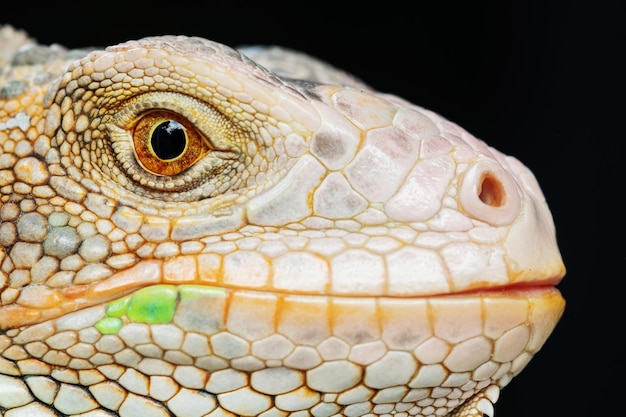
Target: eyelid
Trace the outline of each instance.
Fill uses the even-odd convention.
[[[114,113],[110,121],[118,127],[128,131],[132,130],[143,114],[155,110],[166,110],[177,114],[187,120],[206,138],[207,142],[212,149],[223,151],[236,151],[237,148],[227,133],[242,130],[228,118],[212,106],[196,98],[184,94],[169,92],[150,92],[133,97],[122,104]]]
[[[146,113],[153,110],[166,110],[178,114],[186,119],[191,123],[196,124],[198,120],[196,108],[200,106],[209,106],[192,97],[176,93],[164,92],[153,92],[136,96],[122,103],[112,115],[113,121],[118,127],[129,130],[133,128],[142,114]]]

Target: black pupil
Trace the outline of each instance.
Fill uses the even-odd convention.
[[[185,150],[187,140],[184,127],[176,121],[171,120],[162,123],[153,130],[151,137],[151,145],[154,152],[157,157],[163,160],[171,160],[180,156]]]

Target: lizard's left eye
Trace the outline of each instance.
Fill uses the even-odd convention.
[[[176,113],[165,110],[155,110],[142,115],[134,127],[132,134],[135,153],[138,161],[144,169],[158,176],[169,176],[178,174],[189,168],[210,150],[208,142],[204,137],[188,120]]]
[[[108,108],[103,116],[104,132],[109,146],[103,146],[100,151],[97,140],[90,138],[95,144],[94,158],[102,169],[102,173],[135,193],[142,193],[162,200],[193,201],[203,198],[213,197],[243,186],[246,182],[239,173],[247,169],[248,154],[246,145],[253,140],[251,130],[243,128],[235,118],[227,116],[211,105],[194,97],[174,92],[150,92],[133,96]]]

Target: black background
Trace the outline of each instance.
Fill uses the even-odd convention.
[[[620,334],[625,328],[621,282],[624,278],[624,165],[624,66],[621,60],[626,50],[625,7],[618,2],[535,1],[491,2],[378,2],[360,2],[355,6],[315,2],[269,3],[161,1],[130,1],[119,3],[108,1],[78,2],[11,2],[13,9],[2,6],[0,21],[25,29],[41,43],[58,43],[71,47],[106,45],[149,35],[168,34],[198,35],[233,46],[244,44],[277,44],[303,50],[356,74],[378,90],[393,93],[442,114],[500,150],[518,157],[535,172],[551,207],[568,274],[559,286],[568,303],[564,317],[542,350],[502,393],[496,408],[496,416],[589,416],[622,415],[626,393],[625,349]]]

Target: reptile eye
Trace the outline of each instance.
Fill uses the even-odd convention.
[[[179,174],[190,167],[210,150],[207,140],[188,120],[174,112],[163,110],[156,110],[145,114],[138,120],[133,131],[133,140],[135,152],[138,161],[144,169],[156,175],[163,176],[169,176]]]

